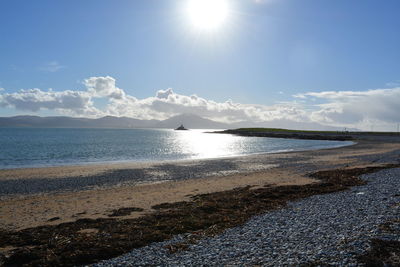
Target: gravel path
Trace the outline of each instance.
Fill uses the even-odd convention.
[[[325,195],[318,195],[296,202],[291,203],[287,208],[267,213],[253,218],[243,226],[230,229],[218,236],[201,240],[196,244],[191,245],[187,251],[171,254],[163,246],[184,240],[185,236],[178,236],[172,240],[153,244],[111,260],[100,263],[94,266],[137,266],[148,265],[171,266],[200,266],[241,265],[286,266],[320,262],[340,266],[358,266],[355,256],[363,253],[369,246],[369,240],[373,237],[396,240],[400,240],[400,236],[393,236],[378,230],[378,225],[388,220],[400,217],[400,168],[385,170],[361,177],[369,182],[366,186],[355,187],[348,191]]]

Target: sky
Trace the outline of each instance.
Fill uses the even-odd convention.
[[[58,0],[0,0],[0,116],[10,116],[27,114],[45,116],[64,115],[78,117],[124,116],[142,119],[165,119],[181,113],[193,113],[213,120],[225,122],[251,121],[256,123],[269,122],[282,122],[313,123],[366,130],[396,131],[400,118],[400,22],[399,17],[400,1],[396,0],[205,0]],[[209,2],[204,8],[198,1]]]

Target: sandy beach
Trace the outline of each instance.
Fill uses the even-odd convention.
[[[289,202],[348,190],[352,187],[366,184],[359,176],[384,169],[399,168],[400,142],[392,136],[388,138],[365,138],[355,141],[353,145],[327,149],[199,160],[171,161],[148,163],[126,163],[0,170],[0,262],[15,264],[31,263],[45,266],[86,264],[111,259],[110,265],[137,262],[135,249],[145,248],[158,242],[171,240],[172,244],[150,253],[148,259],[143,258],[143,264],[155,264],[158,260],[151,258],[160,252],[165,260],[171,260],[176,252],[184,250],[204,236],[215,236],[232,227],[239,227],[257,215],[279,210],[284,211]],[[173,241],[178,234],[188,234],[188,239],[181,241]],[[132,251],[128,258],[114,258]],[[345,207],[349,205],[346,201],[341,204]],[[371,221],[371,228],[377,223]],[[319,210],[324,209],[322,202]],[[396,184],[396,180],[391,179],[392,183]]]
[[[152,206],[167,202],[187,201],[191,196],[208,193],[219,192],[249,185],[255,188],[266,185],[302,185],[318,182],[307,175],[311,172],[328,169],[367,166],[397,162],[399,155],[394,152],[400,150],[400,143],[388,142],[376,142],[363,140],[351,146],[345,147],[312,151],[257,155],[220,159],[140,164],[132,163],[24,169],[0,170],[0,181],[4,192],[4,187],[8,186],[12,190],[1,196],[0,215],[0,228],[11,230],[17,230],[44,225],[53,225],[65,222],[70,222],[83,218],[108,218],[112,211],[130,206],[144,210],[139,212],[134,212],[121,218],[136,218],[153,212]],[[26,183],[34,182],[38,190],[31,192],[12,191],[16,186],[12,183],[18,183],[22,180]],[[144,183],[139,179],[140,175],[148,180],[154,176],[154,182]],[[73,182],[74,187],[68,186],[63,187],[65,178]],[[81,183],[86,179],[94,180],[96,185]],[[129,178],[123,180],[117,179],[121,173]],[[56,189],[47,190],[48,185],[53,183]],[[130,180],[131,175],[136,179]],[[104,181],[104,177],[110,178]]]

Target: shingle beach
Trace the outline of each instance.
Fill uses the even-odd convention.
[[[371,258],[375,259],[374,244],[381,242],[398,242],[400,156],[400,143],[393,139],[385,141],[359,140],[353,146],[311,151],[253,155],[244,157],[140,164],[134,163],[6,170],[0,170],[0,256],[0,261],[5,264],[51,265],[71,265],[94,264],[98,266],[221,266],[301,266],[336,265],[361,266]],[[336,180],[323,180],[314,175],[326,171],[338,175]],[[396,262],[398,255],[390,251],[394,256],[390,263]],[[184,225],[188,221],[193,214],[196,220]]]

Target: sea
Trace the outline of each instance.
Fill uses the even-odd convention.
[[[208,133],[214,131],[210,129],[179,131],[164,129],[88,129],[42,128],[0,128],[0,169],[59,166],[72,165],[83,165],[101,163],[141,162],[156,162],[172,160],[204,159],[239,156],[254,154],[311,150],[344,146],[352,144],[352,142],[312,140],[303,140],[257,137],[246,137],[224,134]]]

